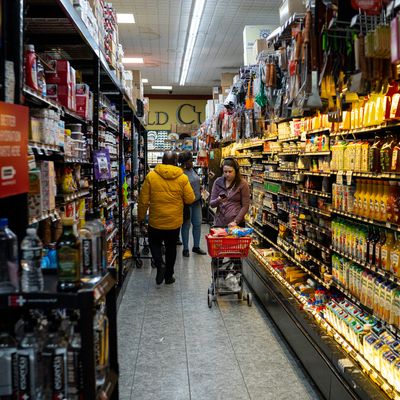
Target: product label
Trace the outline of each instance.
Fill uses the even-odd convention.
[[[396,171],[398,155],[399,151],[399,148],[397,147],[394,149],[393,150],[392,156],[391,169],[392,171]]]
[[[52,400],[57,400],[65,398],[64,392],[65,388],[65,365],[64,367],[65,360],[63,354],[55,354],[52,361],[53,377],[53,391]]]
[[[78,249],[74,249],[69,247],[64,247],[59,249],[58,254],[58,263],[59,269],[58,267],[59,278],[66,279],[74,281],[79,278],[79,253]]]
[[[22,260],[30,260],[39,259],[39,261],[42,257],[42,249],[41,247],[37,247],[35,248],[31,248],[28,250],[22,250]]]
[[[399,262],[400,258],[398,253],[392,253],[391,256],[391,264],[390,271],[395,275],[397,275],[399,264]]]
[[[81,243],[82,259],[82,271],[83,275],[91,275],[92,273],[92,240],[90,239],[83,239]]]
[[[3,396],[10,396],[18,392],[15,387],[16,378],[15,380],[16,349],[14,348],[0,348],[0,399]]]
[[[387,270],[388,262],[388,250],[385,248],[384,247],[381,251],[381,265],[384,270]]]
[[[29,355],[19,354],[18,357],[18,377],[19,399],[22,400],[29,400],[32,398],[31,395],[30,370]]]

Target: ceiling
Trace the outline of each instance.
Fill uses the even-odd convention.
[[[211,87],[220,85],[220,76],[222,72],[235,72],[243,63],[243,30],[246,25],[262,25],[271,26],[271,30],[279,25],[279,6],[282,0],[207,0],[200,25],[185,86],[179,86],[180,73],[189,26],[190,17],[194,0],[113,0],[112,4],[119,13],[134,13],[136,24],[119,24],[119,38],[124,47],[125,57],[143,57],[146,63],[139,65],[126,65],[126,69],[138,69],[142,71],[142,78],[146,78],[150,81],[145,87],[145,94],[166,93],[150,89],[150,85],[173,85],[173,94],[211,95]]]

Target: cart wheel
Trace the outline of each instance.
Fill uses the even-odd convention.
[[[152,258],[151,262],[151,266],[152,268],[156,268],[156,266],[154,261]]]
[[[144,255],[148,255],[150,251],[149,247],[145,246],[144,248],[143,246],[142,253]]]
[[[211,310],[212,307],[213,297],[211,294],[208,294],[208,306]]]
[[[238,291],[238,298],[239,300],[243,300],[244,294],[244,293],[243,289],[240,289],[239,293]]]
[[[143,261],[141,259],[137,259],[136,262],[136,268],[140,269],[140,267],[141,269],[143,265]]]
[[[252,297],[251,293],[247,293],[247,303],[250,308],[252,305]]]

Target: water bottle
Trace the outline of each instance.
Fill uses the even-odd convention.
[[[23,292],[39,292],[43,291],[43,277],[41,267],[41,263],[43,248],[42,243],[36,233],[36,229],[32,228],[28,228],[26,231],[27,235],[23,240],[21,244],[21,265],[22,269],[21,284]]]
[[[7,293],[19,290],[18,269],[18,243],[16,235],[8,228],[8,218],[0,218],[0,293]]]
[[[17,362],[17,344],[14,338],[6,332],[2,332],[0,335],[0,399],[8,400],[15,399],[18,393],[17,376],[16,372]]]

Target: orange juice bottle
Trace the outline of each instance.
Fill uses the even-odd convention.
[[[368,180],[360,180],[360,184],[359,199],[360,201],[358,205],[357,210],[359,216],[363,216],[365,214],[365,210],[367,210],[369,206],[369,198],[368,201],[368,205],[367,203],[366,192],[367,184]]]
[[[375,182],[372,180],[367,180],[366,183],[365,190],[366,194],[365,195],[366,201],[363,216],[367,218],[373,218],[373,217],[375,213],[375,196],[376,198]]]
[[[381,200],[383,192],[383,186],[381,182],[379,181],[374,181],[374,189],[375,193],[374,200],[374,208],[373,213],[370,214],[372,219],[379,220],[380,220],[380,212]]]
[[[385,243],[386,239],[386,231],[383,229],[382,228],[379,232],[379,239],[376,244],[375,247],[375,266],[378,268],[382,268],[381,261],[381,252],[382,248]]]
[[[356,188],[354,194],[353,208],[352,212],[357,215],[359,214],[359,209],[361,202],[360,196],[361,190],[361,180],[357,180],[356,183]]]
[[[389,181],[388,186],[388,196],[386,208],[386,221],[393,222],[395,222],[394,214],[395,210],[395,204],[397,200],[396,198],[397,196],[397,182],[395,181]]]
[[[389,198],[389,192],[390,188],[389,183],[388,181],[384,181],[382,187],[383,185],[380,201],[380,221],[388,221],[387,206]]]
[[[391,253],[390,258],[390,267],[389,269],[391,273],[395,276],[399,276],[400,270],[400,238],[399,234],[396,233],[396,241]]]
[[[395,244],[395,239],[393,231],[388,231],[386,234],[386,240],[384,245],[382,246],[381,251],[381,268],[386,271],[390,271],[390,256]]]

